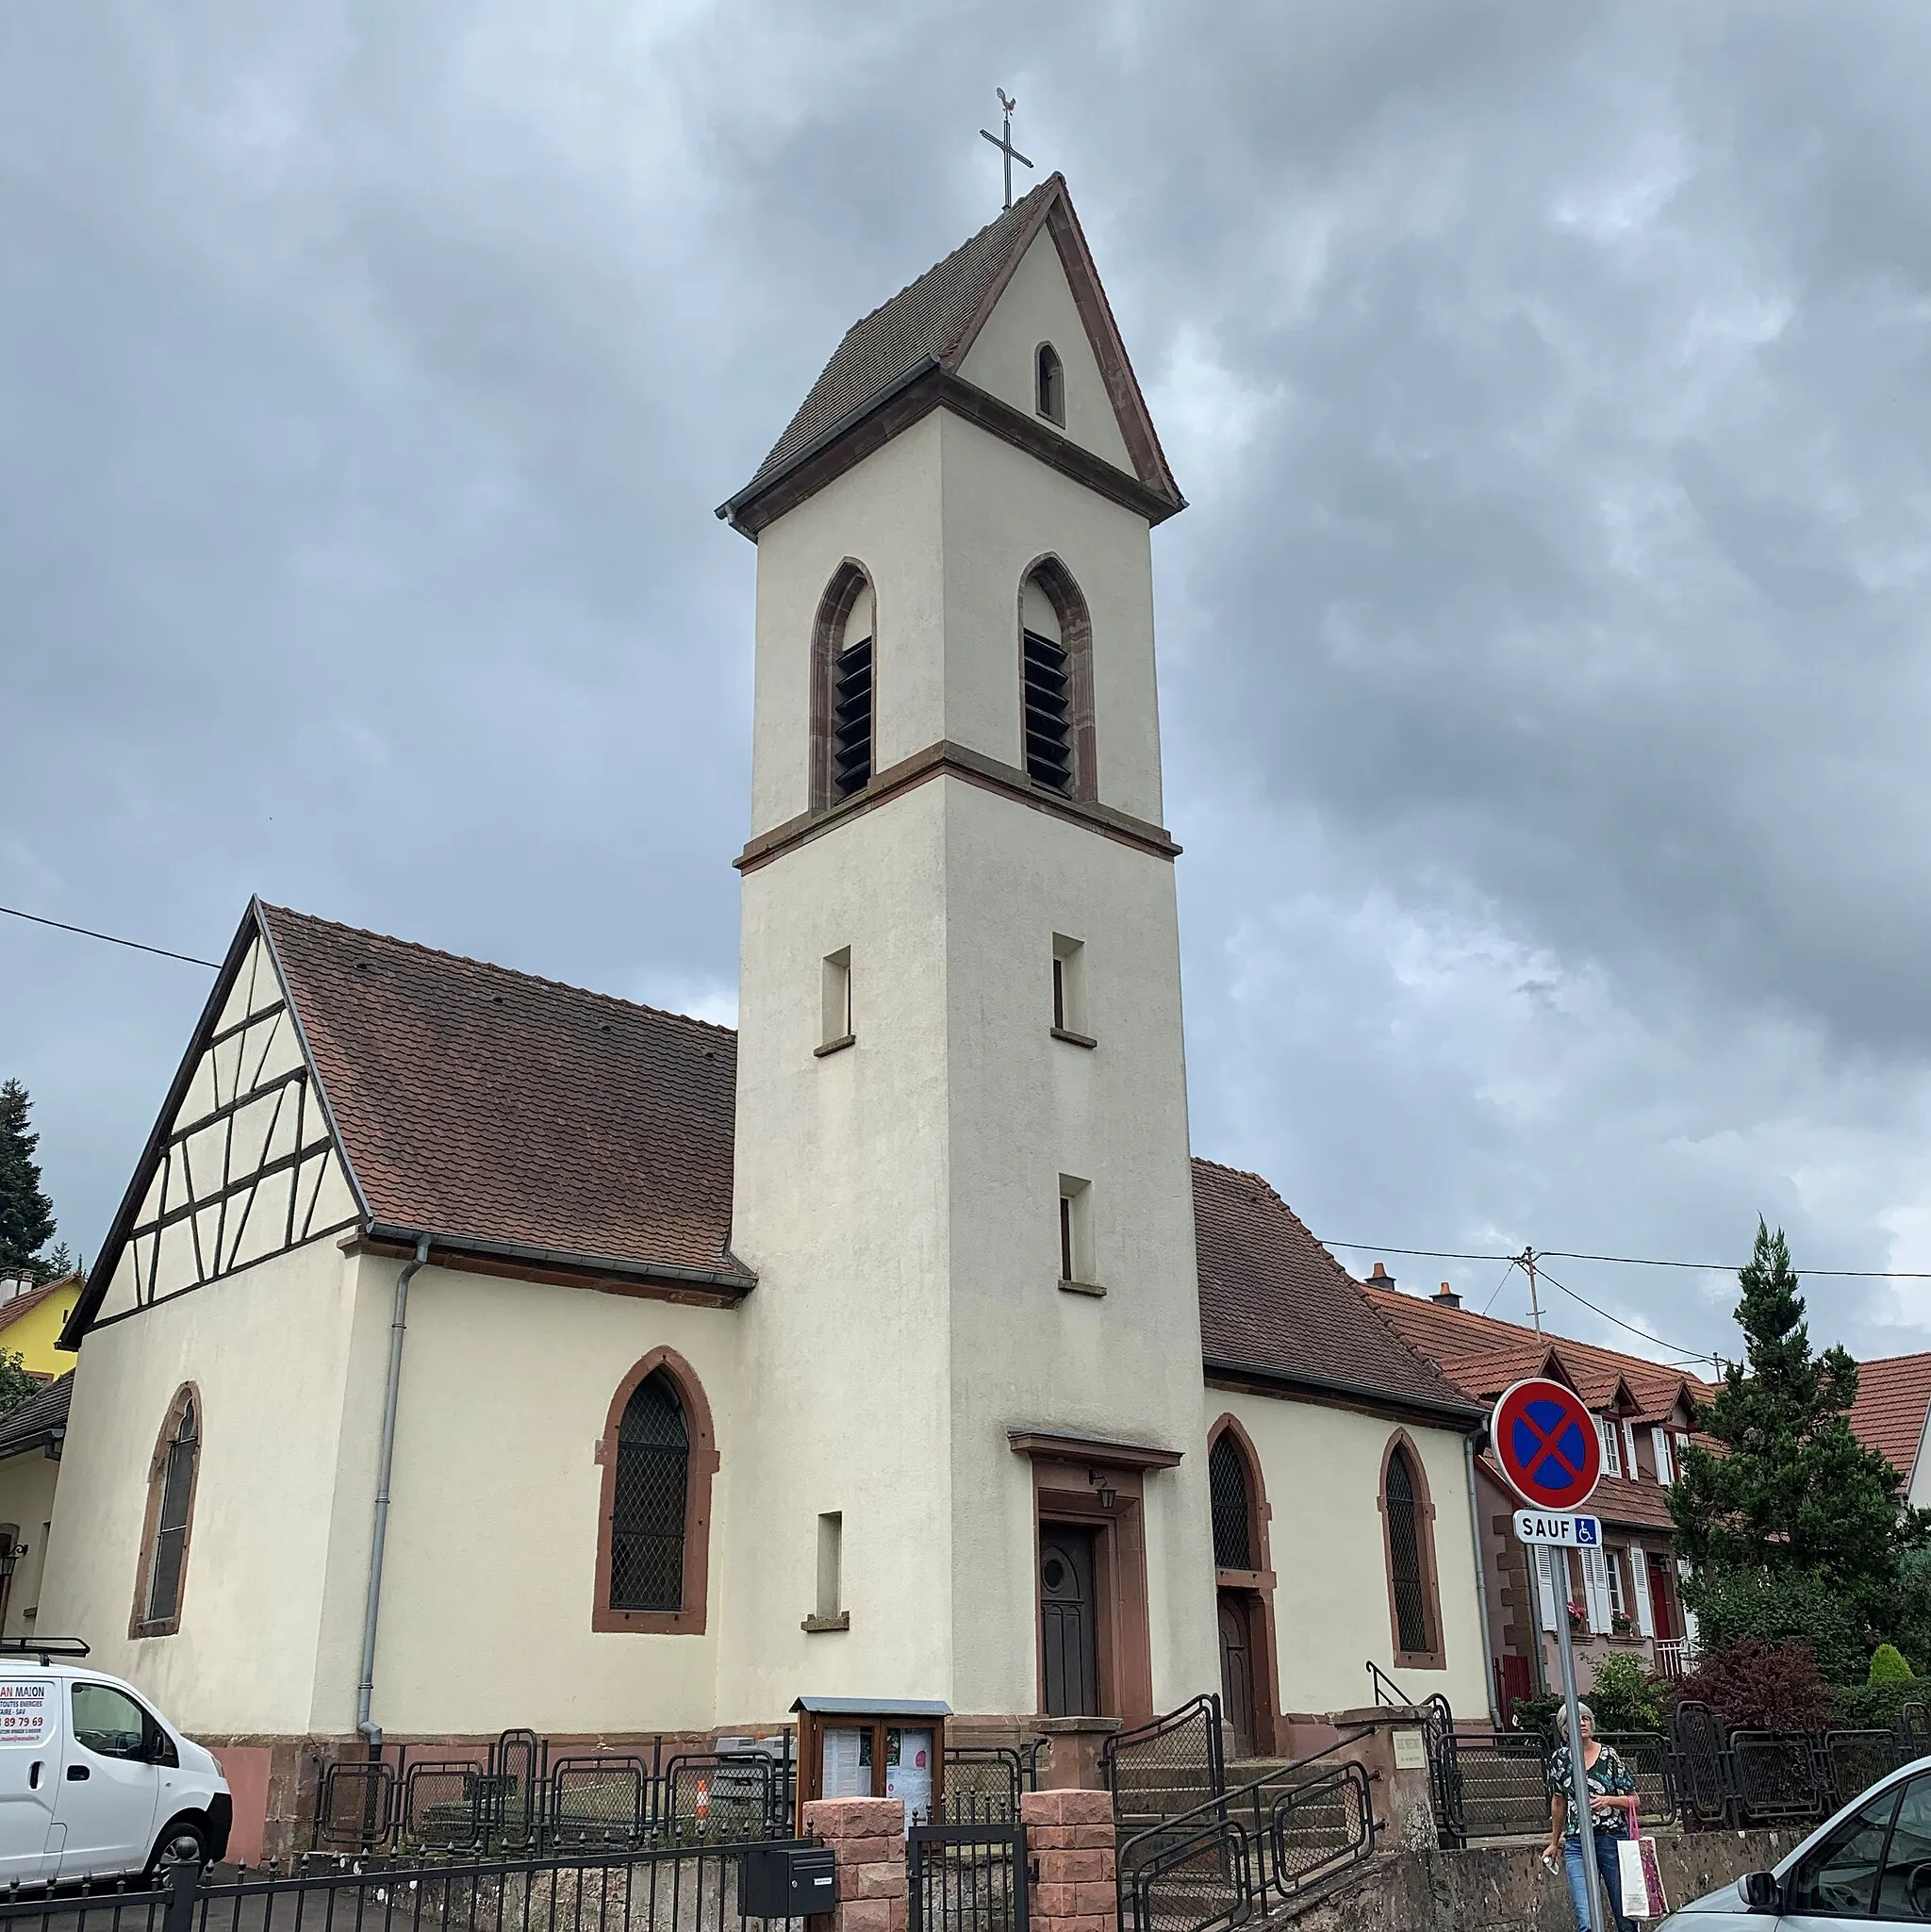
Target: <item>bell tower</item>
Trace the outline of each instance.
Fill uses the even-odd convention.
[[[1182,507],[1062,178],[1057,173],[849,331],[769,457],[718,514],[758,545],[752,811],[745,850],[734,1249],[760,1277],[743,1311],[743,1363],[718,1620],[719,1720],[768,1716],[799,1692],[945,1698],[959,1714],[1151,1714],[1217,1682],[1174,871],[1177,849],[1163,826],[1149,531]]]

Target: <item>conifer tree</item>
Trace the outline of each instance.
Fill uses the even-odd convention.
[[[0,1088],[0,1268],[28,1268],[40,1272],[35,1258],[56,1229],[52,1201],[41,1189],[41,1170],[33,1158],[39,1137],[26,1127],[31,1102],[27,1091],[17,1080],[9,1079]]]
[[[1778,1603],[1791,1609],[1790,1636],[1814,1629],[1817,1605],[1828,1602],[1859,1627],[1866,1650],[1894,1611],[1904,1556],[1931,1536],[1931,1513],[1902,1507],[1902,1476],[1852,1433],[1846,1417],[1858,1391],[1857,1364],[1840,1346],[1814,1354],[1783,1230],[1771,1233],[1760,1220],[1752,1262],[1741,1271],[1736,1318],[1745,1336],[1744,1362],[1726,1365],[1712,1402],[1698,1410],[1696,1428],[1718,1447],[1687,1444],[1670,1500],[1678,1551],[1695,1566],[1684,1594],[1702,1618],[1739,1624],[1708,1634],[1773,1636]]]

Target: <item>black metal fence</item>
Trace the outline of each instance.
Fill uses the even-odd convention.
[[[1537,1731],[1455,1731],[1429,1737],[1431,1792],[1441,1842],[1457,1847],[1474,1841],[1545,1833],[1551,1815],[1546,1766],[1555,1741]],[[1679,1810],[1670,1741],[1659,1733],[1605,1734],[1601,1742],[1617,1751],[1635,1779],[1643,1820],[1653,1823],[1674,1823]]]
[[[1194,1811],[1203,1801],[1226,1792],[1221,1704],[1218,1695],[1202,1695],[1144,1726],[1109,1737],[1101,1751],[1102,1780],[1114,1798],[1115,1813],[1122,1830]]]
[[[1686,1823],[1714,1827],[1815,1821],[1829,1815],[1882,1775],[1931,1751],[1931,1720],[1921,1704],[1905,1707],[1895,1728],[1791,1732],[1728,1728],[1707,1704],[1685,1699],[1674,1712],[1671,1759]]]
[[[1029,1866],[1024,1827],[1015,1821],[1005,1825],[981,1823],[913,1825],[907,1834],[909,1932],[1028,1932],[1030,1918]]]
[[[205,1874],[192,1865],[171,1866],[154,1884],[9,1894],[0,1901],[0,1932],[305,1932],[305,1928],[354,1927],[355,1932],[748,1932],[752,1925],[803,1932],[801,1920],[749,1919],[739,1901],[743,1846],[701,1845],[597,1858],[454,1860],[413,1858],[306,1858],[299,1873],[243,1872],[239,1878]]]

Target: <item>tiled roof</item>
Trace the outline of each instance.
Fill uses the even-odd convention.
[[[1541,1373],[1552,1354],[1585,1404],[1603,1411],[1614,1404],[1619,1388],[1626,1388],[1635,1406],[1625,1412],[1638,1422],[1659,1422],[1668,1418],[1684,1390],[1695,1401],[1708,1401],[1714,1391],[1699,1379],[1643,1359],[1562,1337],[1538,1336],[1534,1330],[1461,1309],[1446,1308],[1431,1299],[1369,1285],[1365,1291],[1378,1310],[1414,1347],[1468,1395],[1491,1403],[1513,1381]]]
[[[1193,1170],[1203,1349],[1209,1364],[1235,1365],[1287,1379],[1455,1412],[1472,1413],[1477,1406],[1411,1348],[1377,1314],[1366,1295],[1265,1181],[1255,1175],[1197,1159]]]
[[[1618,1527],[1655,1530],[1667,1535],[1674,1529],[1667,1500],[1667,1490],[1659,1484],[1604,1475],[1586,1506],[1589,1512]],[[1484,1453],[1478,1460],[1485,1474],[1505,1497],[1511,1493],[1491,1455]],[[1510,1500],[1510,1509],[1520,1505]]]
[[[260,908],[363,1201],[374,1222],[461,1240],[550,1250],[560,1256],[749,1276],[730,1254],[735,1036],[730,1030],[279,908]]]
[[[1883,1454],[1908,1483],[1914,1470],[1931,1400],[1931,1353],[1918,1353],[1859,1363],[1859,1392],[1849,1416],[1850,1427],[1861,1442]]]
[[[753,487],[824,433],[929,357],[944,364],[950,360],[987,294],[1032,236],[1034,213],[1065,185],[1055,173],[905,288],[848,330],[793,419],[751,480]]]
[[[11,1327],[59,1291],[78,1285],[76,1277],[71,1275],[55,1281],[0,1302],[0,1332]]]
[[[64,1428],[69,1413],[74,1376],[71,1369],[0,1419],[0,1459],[43,1446],[56,1429]]]

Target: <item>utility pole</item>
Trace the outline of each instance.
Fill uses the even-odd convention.
[[[1532,1320],[1538,1338],[1543,1335],[1536,1271],[1536,1254],[1531,1246],[1527,1246],[1517,1262],[1526,1271],[1529,1286]]]

